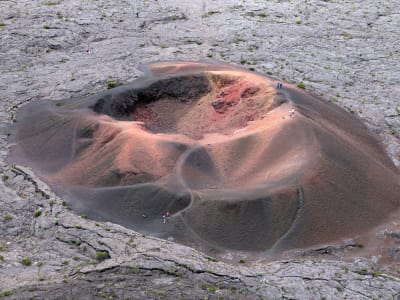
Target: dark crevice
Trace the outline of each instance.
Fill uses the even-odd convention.
[[[20,175],[22,175],[24,179],[25,180],[29,182],[34,186],[35,190],[35,192],[40,194],[41,195],[46,199],[50,199],[51,197],[50,195],[41,189],[39,187],[37,183],[32,177],[32,176],[28,174],[21,169],[15,166],[11,169],[15,174]]]

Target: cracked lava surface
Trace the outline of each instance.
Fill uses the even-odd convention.
[[[400,191],[399,173],[375,138],[357,118],[340,108],[286,83],[282,89],[276,89],[276,80],[229,65],[192,62],[167,62],[148,65],[144,75],[132,83],[88,97],[58,101],[40,101],[28,104],[20,109],[10,140],[13,144],[9,157],[9,162],[28,165],[77,211],[95,219],[110,221],[162,238],[173,238],[182,243],[210,249],[277,252],[283,250],[306,247],[357,234],[379,224],[391,212],[398,208]],[[162,215],[168,211],[170,215],[164,225]]]

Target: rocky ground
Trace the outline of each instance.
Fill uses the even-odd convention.
[[[400,80],[397,76],[400,58],[400,2],[393,0],[382,2],[371,1],[300,0],[278,1],[211,1],[167,0],[132,1],[7,1],[1,0],[0,8],[0,122],[7,124],[14,122],[16,109],[27,102],[43,99],[60,99],[91,94],[106,89],[109,84],[130,82],[140,74],[139,65],[150,61],[214,59],[240,65],[262,73],[270,74],[296,84],[303,82],[306,89],[340,105],[360,117],[378,134],[395,164],[400,165]],[[378,263],[379,257],[361,257],[341,262],[328,248],[317,249],[318,256],[308,256],[303,259],[271,262],[241,260],[218,261],[191,248],[145,236],[117,225],[92,221],[76,214],[28,169],[4,162],[8,149],[6,137],[4,133],[0,139],[0,167],[2,179],[0,186],[0,297],[22,299],[95,299],[102,298],[135,299],[358,299],[399,299],[400,281],[396,276],[400,247],[391,248],[392,266],[390,273]],[[385,238],[400,242],[400,233],[386,230]]]

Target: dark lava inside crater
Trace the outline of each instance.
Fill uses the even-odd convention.
[[[225,65],[187,62],[151,63],[146,74],[134,82],[93,96],[59,101],[38,101],[25,105],[19,110],[10,140],[13,144],[8,158],[10,162],[29,166],[77,211],[96,219],[107,220],[147,233],[164,238],[173,237],[179,242],[209,249],[256,251],[277,251],[305,247],[355,235],[379,224],[389,213],[398,208],[400,190],[399,173],[375,138],[357,118],[337,107],[288,84],[277,90],[275,81],[256,73]]]

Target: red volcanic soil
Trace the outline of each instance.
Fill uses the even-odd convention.
[[[26,105],[18,113],[18,121],[10,139],[15,143],[9,157],[10,161],[30,166],[61,195],[71,202],[74,209],[95,218],[108,220],[162,237],[173,236],[179,241],[204,247],[257,251],[264,250],[275,251],[308,246],[358,234],[382,222],[390,212],[398,208],[400,189],[399,173],[374,137],[360,121],[340,108],[287,84],[281,89],[275,90],[276,82],[258,74],[226,65],[181,62],[151,64],[147,75],[135,82],[88,98],[65,100],[60,107],[49,101],[41,101]],[[171,215],[164,225],[162,216],[168,211]]]
[[[181,134],[196,139],[202,138],[204,134],[216,132],[223,134],[231,133],[235,130],[247,126],[248,122],[256,120],[263,116],[276,104],[273,100],[274,89],[270,86],[262,83],[252,82],[245,78],[241,77],[233,72],[229,73],[222,73],[220,72],[213,75],[209,74],[210,92],[199,99],[175,99],[167,97],[146,103],[138,103],[130,114],[135,121],[143,122],[148,129],[154,133],[168,133]]]

